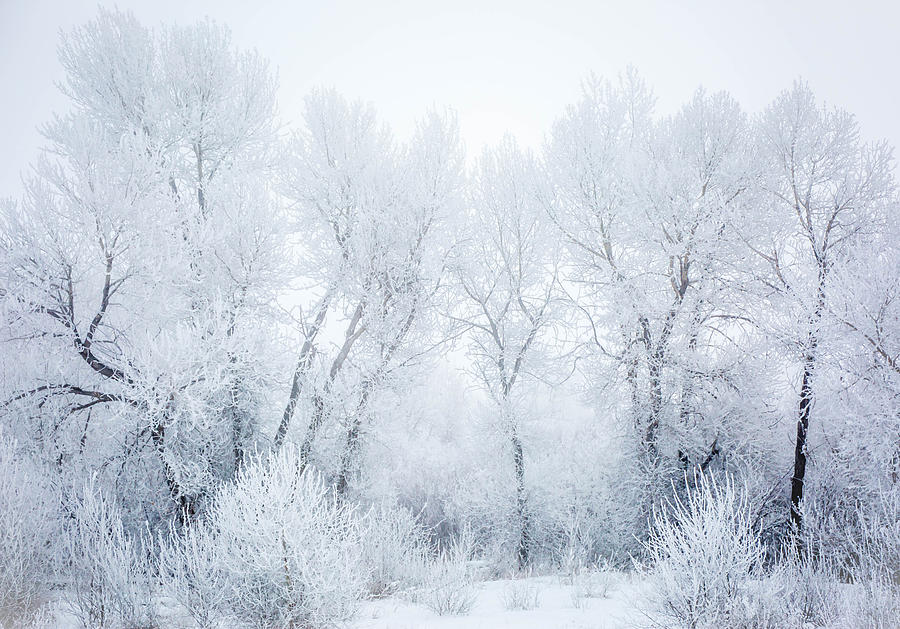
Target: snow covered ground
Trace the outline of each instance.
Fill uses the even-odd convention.
[[[646,618],[639,610],[641,584],[627,574],[611,572],[595,574],[578,579],[573,585],[571,578],[554,576],[536,577],[525,579],[489,581],[475,584],[475,601],[470,611],[463,615],[439,616],[423,604],[411,602],[406,596],[366,602],[363,606],[357,620],[350,626],[354,629],[499,629],[508,628],[531,629],[606,629],[636,627],[646,623]],[[533,609],[511,609],[516,601],[526,600],[538,603]]]
[[[574,580],[566,576],[549,576],[476,582],[472,586],[473,604],[466,614],[439,616],[423,602],[414,602],[416,596],[408,593],[364,602],[355,620],[346,629],[626,629],[648,625],[647,618],[640,610],[642,583],[631,574],[618,572],[599,572],[579,576]],[[173,601],[160,601],[160,623],[163,628],[185,628],[194,626],[186,614]],[[54,610],[52,626],[58,629],[79,629],[80,625],[75,617],[67,611],[60,600]]]

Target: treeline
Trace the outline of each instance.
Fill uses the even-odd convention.
[[[65,583],[87,626],[144,618],[133,570],[151,583],[167,570],[173,582],[195,584],[212,575],[229,587],[186,587],[184,603],[203,626],[223,604],[233,616],[281,626],[349,614],[358,589],[389,589],[404,579],[345,565],[362,539],[393,539],[394,568],[451,556],[463,541],[498,572],[656,557],[646,546],[667,507],[716,479],[745,493],[738,503],[770,562],[787,553],[830,558],[843,567],[858,565],[874,528],[896,526],[900,513],[900,230],[891,146],[863,142],[852,114],[819,104],[807,84],[797,81],[760,113],[748,114],[727,94],[698,91],[674,116],[656,116],[651,89],[631,69],[613,82],[590,77],[534,153],[509,138],[466,162],[452,111],[427,111],[410,139],[396,140],[371,107],[323,88],[308,95],[299,125],[284,126],[276,111],[276,83],[265,59],[234,47],[227,30],[209,21],[186,27],[146,28],[127,13],[101,11],[96,20],[63,36],[59,50],[70,109],[43,127],[47,149],[27,176],[25,195],[0,207],[1,465],[0,497],[4,562],[31,580],[0,568],[4,610],[21,607],[50,583]],[[316,600],[323,581],[299,583],[336,569],[378,575],[380,586],[339,578]],[[99,564],[85,554],[106,547]]]

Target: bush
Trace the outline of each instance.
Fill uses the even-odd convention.
[[[118,509],[114,503],[107,500],[92,482],[88,482],[70,505],[72,520],[65,537],[67,555],[71,571],[72,583],[66,595],[73,613],[85,628],[125,627],[132,629],[155,627],[157,619],[153,602],[155,583],[155,568],[152,561],[149,536],[132,537],[125,532]]]
[[[867,511],[857,508],[856,517],[858,534],[850,537],[849,544],[856,559],[856,564],[853,571],[857,577],[900,584],[900,487],[896,487],[880,490]]]
[[[692,629],[707,627],[739,626],[747,613],[750,579],[761,573],[763,548],[750,523],[748,500],[745,493],[736,489],[729,478],[722,484],[699,474],[694,487],[684,500],[677,499],[654,511],[647,550],[653,566],[650,575],[651,595],[658,612],[669,620]]]
[[[169,537],[160,544],[160,572],[171,593],[190,615],[201,629],[210,629],[217,626],[219,620],[228,614],[227,604],[229,593],[223,559],[215,537],[210,528],[200,523],[184,527],[180,532],[171,529]]]
[[[865,558],[857,569],[848,574],[845,567],[834,560],[822,557],[799,556],[793,551],[787,560],[773,569],[768,581],[780,584],[777,596],[770,597],[769,609],[780,608],[780,622],[771,626],[803,628],[810,627],[876,629],[895,628],[900,617],[900,587],[889,576],[879,572],[870,572],[870,565]]]
[[[58,518],[56,493],[46,484],[38,468],[16,454],[17,443],[0,433],[0,627],[13,626],[24,626],[34,621],[42,615],[42,605],[47,589],[51,555],[50,546],[57,534]]]
[[[364,520],[363,558],[369,568],[368,595],[375,597],[383,597],[419,586],[425,581],[427,573],[429,550],[426,533],[409,511],[401,507],[385,508],[371,509]]]
[[[600,598],[607,598],[615,580],[614,575],[607,564],[601,564],[594,567],[583,566],[575,568],[567,575],[571,582],[571,594],[573,606],[579,609],[585,607],[585,599]]]
[[[301,472],[296,448],[286,446],[269,458],[259,458],[245,465],[234,480],[216,494],[205,522],[206,533],[197,539],[200,544],[214,547],[207,553],[216,558],[213,569],[203,569],[206,586],[215,587],[219,578],[227,594],[226,607],[238,621],[261,627],[320,627],[351,619],[364,595],[368,576],[362,553],[362,529],[352,509],[337,498],[315,472]],[[182,544],[194,543],[188,537]]]
[[[774,570],[771,579],[779,579],[786,585],[782,598],[786,604],[786,612],[797,625],[809,624],[822,627],[833,626],[841,613],[841,584],[837,567],[830,562],[821,558],[815,559],[805,555],[801,557],[791,547],[788,559]]]
[[[900,588],[897,583],[876,579],[858,584],[852,589],[849,603],[845,606],[846,612],[843,626],[852,626],[858,629],[896,629],[900,620]]]
[[[457,539],[453,541],[449,548],[441,551],[436,559],[429,567],[426,580],[418,600],[438,615],[464,615],[470,611],[475,602],[477,595],[472,567],[470,563],[474,550],[474,537],[469,528],[462,531]]]
[[[505,609],[509,611],[529,611],[540,607],[541,590],[540,586],[536,583],[530,581],[526,578],[521,580],[514,580],[505,587],[502,593],[502,601]]]

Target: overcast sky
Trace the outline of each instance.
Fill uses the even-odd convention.
[[[526,144],[537,146],[554,118],[577,96],[580,81],[590,72],[611,77],[632,63],[654,89],[660,113],[673,112],[700,84],[710,90],[728,90],[748,111],[757,111],[799,76],[809,81],[819,98],[857,114],[866,138],[886,138],[896,145],[900,142],[898,68],[900,57],[900,10],[895,2],[688,1],[493,2],[484,0],[431,3],[426,1],[278,2],[266,0],[117,0],[119,9],[130,9],[146,24],[165,22],[189,23],[207,15],[230,26],[239,46],[257,48],[278,69],[280,113],[288,121],[296,119],[304,93],[316,85],[334,86],[346,95],[372,101],[400,135],[407,133],[416,117],[431,104],[456,108],[470,154],[510,131]],[[0,164],[0,196],[20,194],[20,175],[34,159],[42,140],[36,128],[67,105],[53,84],[63,78],[56,56],[58,33],[93,18],[98,3],[86,0],[0,0]]]

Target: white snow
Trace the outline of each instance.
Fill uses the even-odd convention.
[[[532,577],[526,580],[500,580],[477,583],[478,597],[469,614],[456,616],[438,616],[423,605],[411,602],[404,597],[394,597],[365,603],[356,621],[350,626],[354,629],[501,629],[506,628],[529,629],[607,629],[639,626],[643,617],[638,603],[641,584],[626,573],[606,573],[602,578],[609,578],[611,582],[605,596],[579,597],[569,578],[554,576]],[[539,606],[532,610],[507,610],[504,601],[510,588],[521,587],[524,581],[539,591]]]

